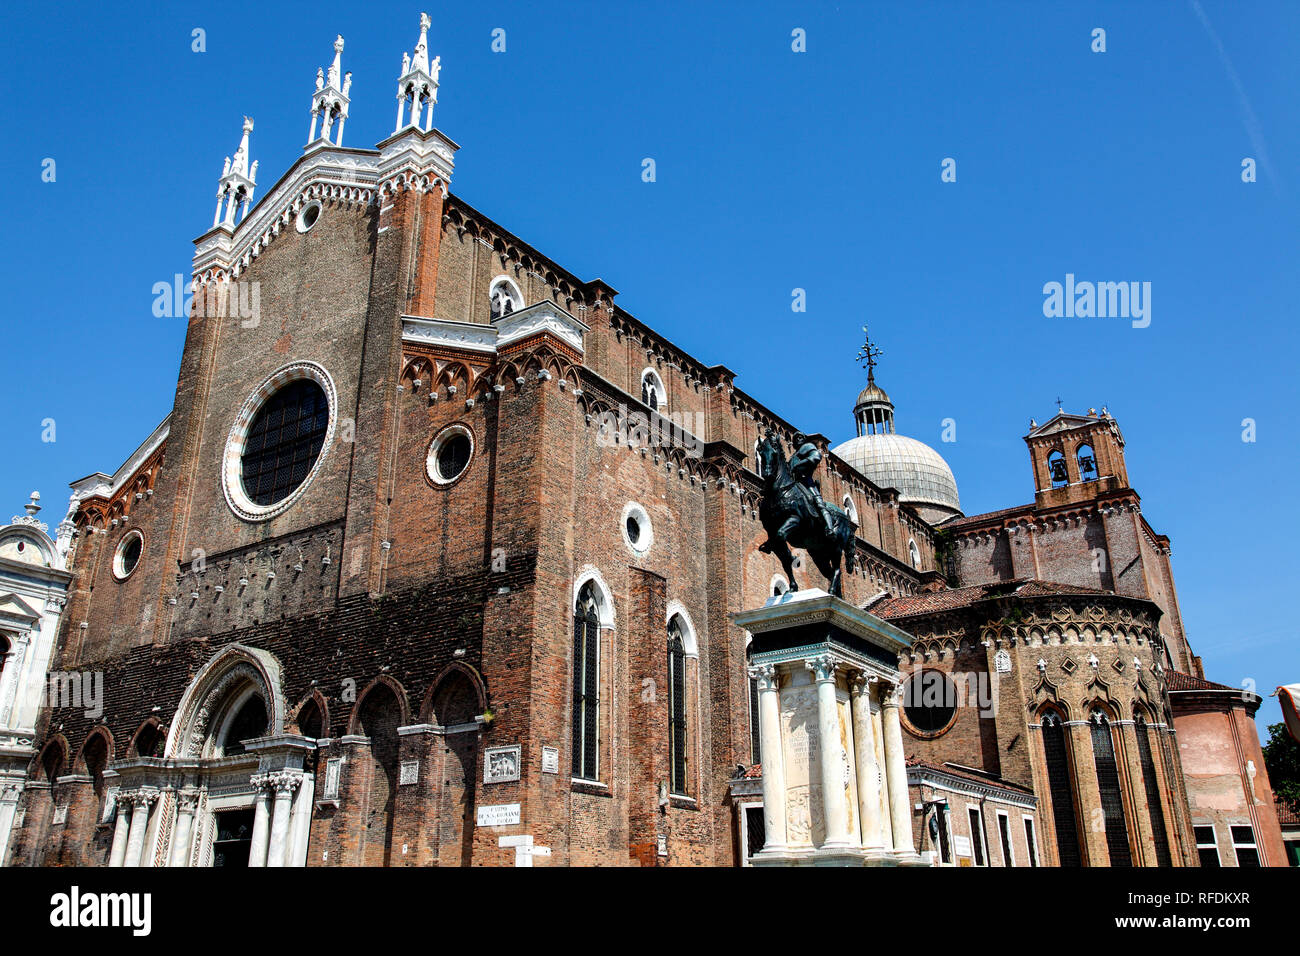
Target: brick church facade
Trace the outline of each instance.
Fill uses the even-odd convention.
[[[71,581],[53,668],[104,673],[103,716],[64,706],[43,711],[6,865],[743,865],[762,841],[760,773],[745,633],[729,617],[788,588],[759,523],[755,444],[769,428],[790,444],[800,432],[738,386],[730,368],[698,362],[621,308],[609,284],[575,276],[449,191],[457,145],[431,125],[439,75],[423,16],[417,47],[403,58],[395,133],[370,150],[341,145],[351,86],[340,56],[318,74],[306,151],[257,202],[250,119],[222,174],[214,226],[195,242],[194,295],[172,413],[118,470],[73,483]],[[914,635],[902,670],[939,697],[903,704],[916,848],[937,863],[1009,865],[1198,865],[1206,825],[1228,861],[1248,825],[1260,863],[1282,864],[1278,824],[1252,721],[1258,699],[1207,682],[1184,636],[1165,538],[1149,527],[1126,474],[1119,425],[1107,413],[1060,414],[1027,436],[1037,489],[1033,505],[965,518],[951,474],[935,452],[893,433],[893,405],[873,380],[856,407],[859,438],[835,449],[819,434],[821,492],[857,522],[857,571],[844,580],[845,599]],[[1234,757],[1193,777],[1179,748],[1179,694],[1194,685],[1198,735],[1236,740]],[[800,585],[826,586],[805,561]],[[976,695],[953,706],[958,684]]]

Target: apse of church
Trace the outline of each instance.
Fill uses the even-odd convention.
[[[1127,482],[1118,427],[1110,415],[1060,416],[1029,434],[1037,494],[1031,506],[965,517],[953,471],[935,449],[900,433],[869,342],[868,383],[852,409],[856,434],[843,444],[785,421],[737,384],[737,372],[692,357],[623,309],[609,283],[577,277],[451,192],[458,145],[433,125],[443,72],[423,14],[414,47],[395,59],[394,132],[372,148],[343,144],[350,117],[376,107],[352,88],[342,36],[314,77],[304,151],[278,178],[259,168],[255,120],[231,115],[232,154],[220,165],[213,225],[194,242],[194,298],[171,412],[115,471],[75,481],[67,528],[69,581],[51,669],[106,673],[103,714],[47,706],[30,735],[29,786],[15,802],[7,863],[121,866],[746,865],[765,847],[764,801],[788,792],[762,754],[761,722],[787,684],[827,721],[843,712],[845,751],[800,764],[806,776],[851,768],[832,822],[862,862],[1043,865],[1074,862],[1187,863],[1194,819],[1172,736],[1166,674],[1198,668],[1183,636],[1165,538],[1150,529]],[[777,684],[751,672],[750,634],[732,617],[829,583],[801,552],[791,581],[764,545],[759,442],[768,434],[818,452],[817,494],[852,522],[853,570],[843,576],[846,626],[890,649],[887,661],[844,655],[812,672],[781,661]],[[908,711],[908,682],[929,671],[976,674],[975,707]],[[1071,456],[1059,489],[1051,453]],[[1099,547],[1110,571],[1091,571]]]

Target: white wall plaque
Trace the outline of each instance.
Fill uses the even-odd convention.
[[[514,781],[520,780],[521,749],[519,745],[503,746],[485,749],[484,770],[484,784]]]
[[[510,804],[478,806],[477,811],[477,826],[501,826],[519,824],[521,819],[521,805],[517,803]]]
[[[1011,660],[1009,652],[1005,649],[1000,649],[995,656],[995,673],[1010,673],[1011,669]]]
[[[419,760],[401,761],[399,772],[399,785],[406,785],[417,784],[419,777]]]
[[[542,747],[542,772],[548,774],[559,774],[559,749],[554,747]]]
[[[327,759],[323,795],[323,799],[333,800],[338,798],[342,759],[341,757]]]
[[[953,845],[955,854],[959,856],[971,856],[971,843],[969,837],[958,835],[953,835]]]
[[[68,808],[65,804],[64,806],[56,806],[54,809],[52,823],[54,825],[61,825],[66,823],[68,812]]]

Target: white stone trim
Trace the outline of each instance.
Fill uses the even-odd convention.
[[[402,340],[411,342],[479,352],[493,356],[497,351],[498,331],[495,326],[451,320],[404,315],[402,319]]]
[[[117,581],[123,581],[130,577],[144,559],[144,537],[141,531],[134,528],[127,531],[120,539],[114,551],[112,563],[112,572]],[[135,539],[139,539],[141,543],[141,551],[136,563],[129,571],[124,568],[124,553],[128,542]]]
[[[673,616],[680,616],[685,626],[683,637],[684,650],[687,657],[699,659],[699,649],[697,633],[689,612],[681,601],[672,598],[667,605],[665,620],[665,625],[671,622]]]
[[[426,455],[426,473],[430,480],[440,486],[448,486],[457,482],[467,473],[473,460],[476,447],[474,435],[471,429],[462,423],[457,422],[444,427],[431,439]],[[438,454],[446,440],[457,435],[464,435],[470,441],[470,453],[464,468],[456,475],[448,477],[441,475],[437,460]]]
[[[542,331],[550,332],[580,353],[584,352],[584,335],[591,328],[553,302],[543,301],[495,320],[494,324],[499,333],[498,348],[502,348]]]
[[[634,501],[629,501],[623,508],[620,520],[620,531],[625,544],[632,553],[638,557],[642,557],[647,554],[653,545],[654,539],[653,526],[647,511],[642,505]],[[634,542],[628,533],[627,526],[629,518],[635,519],[641,532]]]
[[[299,234],[309,232],[319,220],[320,215],[323,214],[324,208],[322,204],[319,200],[313,199],[302,206],[295,219],[295,229]],[[312,209],[316,210],[316,217],[309,223],[305,220],[308,214]]]
[[[338,399],[333,380],[322,366],[313,362],[299,362],[282,367],[264,380],[245,402],[237,414],[226,442],[222,462],[222,488],[228,505],[240,519],[251,522],[268,520],[284,512],[300,498],[320,471],[331,447],[337,419]],[[309,379],[317,383],[325,393],[329,412],[327,430],[320,452],[304,480],[287,497],[268,505],[259,505],[248,497],[242,482],[242,455],[249,428],[255,416],[269,398],[285,386],[300,379]]]
[[[612,592],[598,569],[592,565],[584,565],[575,578],[571,596],[570,609],[571,614],[576,611],[578,597],[584,585],[590,581],[594,584],[599,597],[598,608],[601,628],[614,628],[616,619],[615,610]]]

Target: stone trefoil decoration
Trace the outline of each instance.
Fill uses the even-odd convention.
[[[751,633],[750,676],[757,681],[765,845],[752,859],[753,865],[926,865],[914,847],[899,710],[901,701],[898,655],[911,643],[903,631],[820,589],[808,589],[771,597],[764,607],[732,615],[734,622]]]

